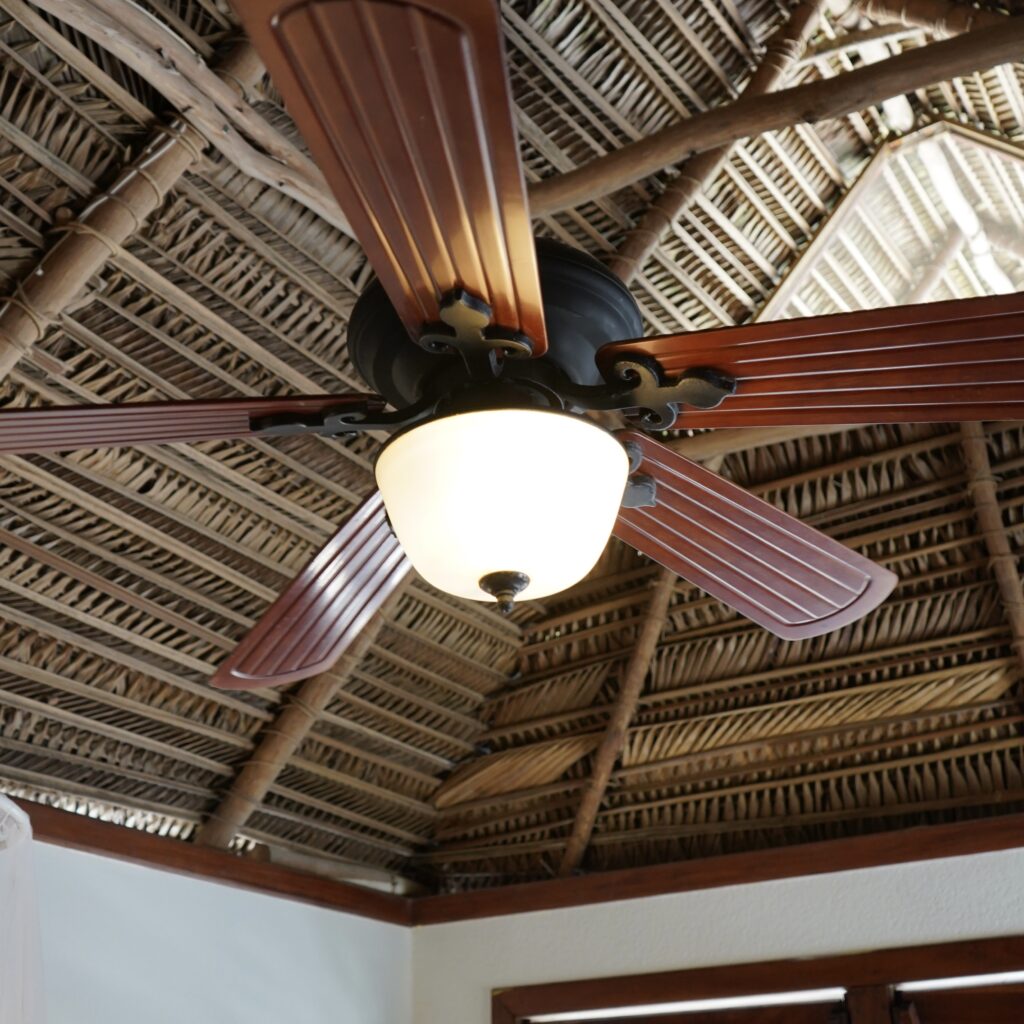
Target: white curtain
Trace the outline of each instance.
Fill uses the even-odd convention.
[[[42,1024],[40,953],[37,906],[32,866],[31,829],[27,815],[9,799],[0,794],[0,1024]]]

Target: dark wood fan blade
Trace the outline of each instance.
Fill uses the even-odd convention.
[[[528,335],[538,356],[546,347],[539,283],[512,113],[497,4],[483,0],[236,0],[235,8],[401,318],[415,336],[424,324],[439,321],[439,299],[459,287],[490,303],[494,324]]]
[[[687,368],[714,367],[737,378],[737,391],[714,410],[684,409],[679,423],[688,427],[709,427],[896,422],[944,422],[1024,418],[1024,293],[748,325],[606,345],[598,355],[602,362],[641,355],[655,360],[668,380],[680,376]]]
[[[326,412],[364,409],[368,411],[383,409],[384,403],[378,396],[356,394],[339,396],[307,396],[272,398],[244,398],[209,401],[156,402],[98,406],[61,406],[20,409],[0,409],[0,453],[25,453],[240,438],[261,433],[252,424],[253,419],[278,415],[322,414]]]
[[[331,668],[409,572],[411,566],[389,526],[379,492],[366,500],[269,608],[257,624],[226,659],[211,680],[220,689],[253,689],[297,681]]]
[[[639,432],[626,432],[619,437],[638,446],[643,456],[639,471],[656,479],[657,504],[654,508],[622,509],[614,532],[617,537],[782,638],[795,640],[826,633],[856,620],[878,606],[897,584],[896,575]]]

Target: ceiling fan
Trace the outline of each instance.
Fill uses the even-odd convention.
[[[332,665],[413,565],[433,585],[464,598],[495,598],[501,606],[563,590],[590,571],[611,533],[783,638],[811,637],[847,624],[875,608],[897,583],[895,575],[680,455],[642,431],[670,428],[1024,419],[1023,293],[644,338],[639,310],[629,291],[594,258],[561,244],[532,237],[513,121],[497,5],[486,0],[246,0],[235,7],[377,273],[354,308],[349,328],[351,358],[374,393],[9,410],[0,413],[0,453],[313,433],[335,438],[366,430],[392,432],[376,463],[378,487],[285,591],[214,675],[215,686],[252,688],[302,679]],[[618,411],[639,428],[612,434],[585,414]]]

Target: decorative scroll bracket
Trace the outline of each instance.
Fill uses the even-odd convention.
[[[736,379],[713,368],[699,367],[689,369],[676,381],[664,382],[657,364],[643,359],[633,358],[616,362],[611,369],[611,377],[630,386],[628,390],[617,396],[620,409],[637,411],[633,417],[646,429],[668,429],[676,422],[680,406],[688,405],[700,409],[713,409],[736,391]]]
[[[700,409],[713,409],[736,391],[736,380],[715,368],[697,367],[688,370],[676,380],[665,381],[656,362],[639,357],[619,360],[605,371],[606,384],[597,386],[581,386],[562,380],[553,386],[565,404],[587,411],[623,411],[627,418],[648,430],[670,429],[678,419],[680,407],[686,405]]]
[[[485,301],[459,288],[445,296],[440,307],[441,324],[426,325],[417,343],[426,350],[435,354],[456,353],[461,356],[472,377],[486,379],[497,377],[501,371],[501,364],[504,358],[531,358],[534,350],[533,343],[523,334],[492,326],[493,311]]]
[[[431,415],[437,400],[430,398],[393,412],[384,411],[383,406],[369,405],[354,409],[348,406],[335,412],[329,410],[318,414],[287,414],[252,418],[249,423],[254,433],[266,437],[316,434],[331,437],[340,437],[369,432],[391,432],[403,429]]]

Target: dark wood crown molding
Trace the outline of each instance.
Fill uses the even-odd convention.
[[[390,923],[408,926],[412,924],[411,901],[406,898],[297,871],[271,863],[253,860],[224,851],[163,837],[40,804],[15,800],[30,817],[34,839],[76,850],[109,856],[133,863],[197,877]]]
[[[612,871],[456,894],[420,897],[413,901],[413,920],[415,925],[422,925],[591,904],[833,872],[966,855],[1024,847],[1024,813],[777,848],[639,868]]]
[[[1016,814],[662,865],[606,872],[471,892],[410,898],[388,894],[173,839],[158,836],[35,803],[17,801],[30,816],[36,840],[204,878],[401,925],[417,926],[592,904],[887,865],[976,854],[1024,847],[1024,814]]]

